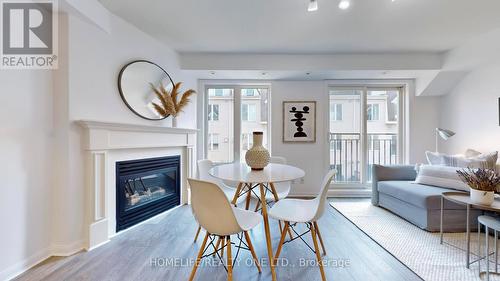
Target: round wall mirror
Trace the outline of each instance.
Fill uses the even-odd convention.
[[[122,68],[119,74],[118,83],[119,92],[124,102],[130,110],[140,117],[149,120],[161,120],[166,118],[157,113],[152,104],[154,102],[159,104],[160,102],[152,89],[151,84],[158,88],[162,85],[168,90],[172,89],[174,84],[168,73],[158,65],[152,62],[144,60],[137,60],[129,63]]]

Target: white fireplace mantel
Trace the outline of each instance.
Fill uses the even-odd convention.
[[[164,127],[156,126],[105,122],[81,120],[76,122],[88,130],[88,134],[84,143],[84,150],[114,149],[163,147],[176,146],[194,146],[196,142],[196,137],[197,129]]]
[[[144,158],[166,155],[170,153],[181,155],[181,204],[187,203],[187,177],[194,175],[194,161],[197,129],[161,127],[157,126],[116,123],[82,120],[77,122],[85,131],[82,143],[82,148],[86,153],[85,177],[87,190],[85,203],[86,209],[86,218],[85,227],[87,235],[86,249],[90,250],[104,244],[115,234],[116,213],[115,190],[116,186],[115,171],[116,161],[120,160]]]

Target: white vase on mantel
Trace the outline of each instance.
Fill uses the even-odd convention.
[[[472,188],[470,188],[470,197],[472,202],[476,204],[487,205],[487,206],[491,205],[494,201],[494,193],[492,190],[491,192],[485,191],[476,190]]]
[[[177,128],[177,117],[172,115],[172,128]]]

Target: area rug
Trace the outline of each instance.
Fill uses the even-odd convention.
[[[465,255],[466,241],[465,233],[445,233],[445,243],[440,245],[440,234],[424,231],[396,215],[382,208],[373,206],[368,199],[364,200],[356,199],[335,199],[329,203],[333,207],[376,242],[423,279],[430,281],[444,281],[453,280],[457,281],[486,280],[486,276],[482,274],[482,280],[478,275],[478,267],[477,263],[472,264],[469,270],[465,266]],[[475,260],[477,251],[477,232],[471,234],[471,260]],[[490,280],[500,280],[498,275],[490,275]],[[484,252],[484,233],[482,233],[481,242]],[[481,262],[482,270],[486,268],[485,262]],[[490,270],[494,269],[494,263],[490,263]],[[493,245],[491,239],[490,247],[492,251]]]

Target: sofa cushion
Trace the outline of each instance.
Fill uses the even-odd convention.
[[[378,184],[378,191],[418,207],[430,210],[436,210],[440,209],[440,199],[442,193],[452,191],[449,189],[413,183],[413,181],[380,181]],[[444,209],[465,209],[465,206],[445,200]]]
[[[463,182],[458,176],[457,171],[461,168],[454,167],[431,165],[421,165],[419,169],[418,175],[414,182],[419,184],[444,188],[453,189],[469,192],[470,189],[468,185]]]

